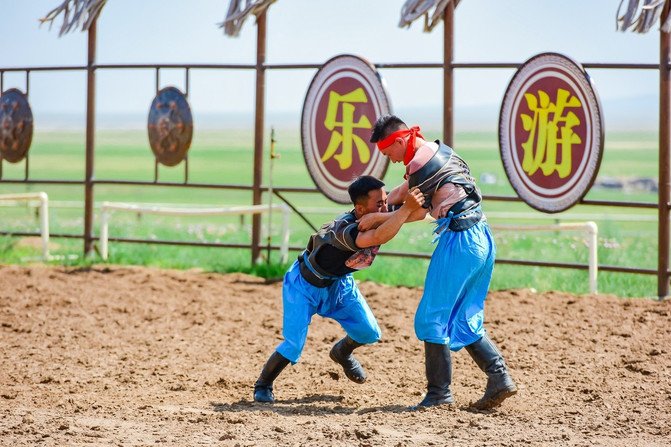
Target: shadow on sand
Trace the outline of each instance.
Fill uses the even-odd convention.
[[[364,414],[376,412],[400,413],[412,411],[410,407],[401,405],[389,405],[373,407],[347,407],[340,404],[345,398],[342,396],[337,396],[320,394],[316,394],[301,398],[284,400],[278,400],[274,404],[260,403],[242,399],[240,401],[232,403],[218,403],[212,402],[211,405],[214,411],[223,413],[228,412],[246,412],[269,411],[283,415],[310,415],[315,416],[322,415],[326,416],[336,414],[344,415],[353,414]]]

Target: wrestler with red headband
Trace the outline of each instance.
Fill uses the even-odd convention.
[[[423,135],[419,133],[420,129],[419,126],[414,126],[410,128],[400,129],[393,132],[382,140],[376,142],[377,148],[385,155],[389,157],[387,149],[395,143],[400,143],[405,149],[403,157],[403,163],[407,166],[412,160],[415,154],[416,150],[417,137],[424,139]],[[400,160],[391,159],[393,162],[400,161]]]
[[[375,124],[370,141],[376,143],[379,150],[393,162],[403,162],[406,167],[405,181],[388,195],[388,205],[401,205],[405,192],[416,186],[425,196],[423,219],[428,212],[436,219],[435,238],[436,246],[426,275],[424,291],[415,316],[415,331],[418,338],[424,341],[427,393],[418,406],[423,407],[455,403],[450,390],[451,378],[451,352],[465,348],[479,367],[486,373],[488,380],[483,397],[471,405],[479,409],[493,409],[518,391],[503,358],[484,328],[484,304],[493,272],[496,248],[492,235],[481,208],[482,197],[467,164],[453,149],[439,141],[426,141],[418,126],[408,127],[398,116],[386,115],[379,118]],[[388,216],[378,213],[365,216],[361,219],[359,227],[363,230],[386,220]]]

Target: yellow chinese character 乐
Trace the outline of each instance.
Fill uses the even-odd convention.
[[[334,91],[330,92],[326,115],[324,124],[327,129],[332,132],[328,146],[321,159],[322,163],[332,158],[338,161],[340,169],[344,170],[349,168],[352,164],[353,154],[353,146],[356,147],[360,161],[365,164],[370,160],[370,150],[366,142],[352,131],[358,128],[368,129],[373,128],[370,121],[364,114],[355,124],[354,119],[355,103],[367,103],[368,99],[363,88],[358,88],[350,92],[342,95]],[[341,109],[342,121],[337,121],[338,109]],[[336,150],[342,146],[341,152],[336,154]],[[341,131],[335,130],[337,127]]]

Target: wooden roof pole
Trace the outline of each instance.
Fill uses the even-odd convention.
[[[671,51],[671,34],[660,30],[660,59],[659,64],[660,78],[659,93],[660,97],[659,118],[659,174],[658,211],[658,297],[662,299],[669,296],[669,260],[670,238],[669,213],[669,202],[671,198],[670,172],[671,166],[671,72],[669,66]],[[660,21],[660,25],[665,21],[669,13],[669,2],[666,2]]]
[[[257,48],[256,71],[255,106],[254,154],[253,183],[253,205],[261,204],[262,193],[261,188],[263,168],[263,141],[265,106],[265,73],[266,51],[266,21],[268,8],[266,8],[257,18]],[[252,220],[252,244],[251,257],[252,265],[258,262],[260,254],[260,245],[261,214],[254,214]]]

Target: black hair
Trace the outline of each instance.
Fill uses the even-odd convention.
[[[385,138],[394,132],[401,129],[407,129],[408,127],[401,119],[394,115],[388,114],[390,115],[384,115],[379,117],[374,125],[372,134],[369,142],[376,143]]]
[[[367,199],[370,191],[381,189],[385,184],[377,178],[369,175],[358,177],[358,178],[352,182],[348,188],[348,193],[353,204],[355,204],[363,199]]]

